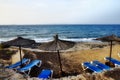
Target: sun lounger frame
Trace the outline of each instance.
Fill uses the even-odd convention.
[[[83,63],[82,64],[83,70],[89,69],[93,71],[95,73],[99,73],[103,71],[103,70],[99,68],[95,65],[94,65],[89,62],[85,62]],[[91,66],[86,66],[83,64],[88,63],[93,67],[99,70],[98,72],[91,68],[89,67]],[[87,68],[84,68],[85,67]]]
[[[21,72],[25,74],[25,75],[29,75],[32,68],[32,67],[36,66],[40,67],[42,63],[42,61],[41,60],[33,60],[33,61],[32,61],[27,65],[22,68],[17,69],[17,72]],[[34,61],[34,62],[37,61],[39,62],[34,65],[33,66],[32,63]],[[29,69],[26,69],[26,70],[23,68],[29,67],[27,66],[32,65]],[[28,71],[28,73],[25,72]],[[22,69],[24,70],[21,70]]]
[[[115,65],[115,67],[120,67],[120,61],[116,59],[112,58],[111,59],[111,61],[109,58],[111,57],[106,57],[104,59],[109,61]],[[113,60],[114,60],[114,61],[113,62]],[[108,58],[108,59],[107,59],[107,58]]]
[[[20,68],[21,65],[23,64],[27,63],[27,65],[30,61],[30,59],[24,58],[22,60],[22,64],[21,63],[21,61],[19,61],[15,63],[5,67],[6,68],[11,69],[15,69]]]

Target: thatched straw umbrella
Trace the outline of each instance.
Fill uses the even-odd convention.
[[[111,60],[112,50],[112,45],[113,41],[118,42],[120,42],[120,38],[119,38],[115,35],[114,34],[112,35],[103,37],[95,39],[96,40],[100,40],[104,42],[105,41],[106,42],[110,42],[110,55],[109,56]]]
[[[62,66],[60,54],[59,50],[65,50],[70,48],[74,46],[75,43],[70,41],[60,40],[58,37],[58,35],[55,35],[54,38],[54,40],[50,42],[45,43],[40,45],[39,48],[43,50],[50,51],[57,51],[58,55],[59,62],[61,74],[63,71],[62,70]]]
[[[21,64],[22,64],[22,60],[21,47],[28,46],[36,43],[34,42],[36,41],[28,39],[20,37],[16,37],[18,38],[5,42],[1,44],[11,46],[15,46],[19,47],[20,55]]]

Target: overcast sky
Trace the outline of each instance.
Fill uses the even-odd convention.
[[[120,0],[0,0],[0,24],[120,24]]]

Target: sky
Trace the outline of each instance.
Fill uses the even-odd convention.
[[[21,24],[120,24],[120,0],[0,0],[0,24]]]

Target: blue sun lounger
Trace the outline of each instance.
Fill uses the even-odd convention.
[[[90,63],[91,62],[85,62],[81,64],[86,67],[86,68],[91,70],[96,73],[99,73],[103,71],[103,70],[99,68],[95,65]]]
[[[28,71],[28,76],[30,72],[32,68],[32,67],[36,66],[40,67],[42,63],[42,61],[40,60],[34,60],[32,61],[27,65],[22,68],[17,69],[18,72],[22,72],[26,74],[25,72]]]
[[[53,71],[54,70],[47,69],[43,69],[42,72],[38,75],[38,79],[39,78],[43,80],[46,79],[44,80],[48,79],[52,79]]]
[[[107,57],[105,57],[105,59],[113,63],[114,64],[116,65],[114,66],[120,66],[120,61],[113,58]]]
[[[21,66],[21,61],[17,62],[16,63],[5,67],[6,68],[12,69],[16,69],[17,67]],[[30,59],[23,58],[22,60],[22,64],[24,64],[30,61]]]
[[[96,60],[91,62],[93,63],[91,64],[94,64],[98,67],[103,70],[108,70],[112,69],[108,66]]]

